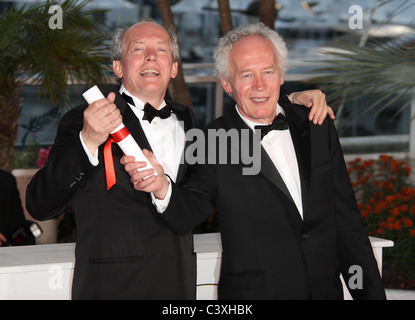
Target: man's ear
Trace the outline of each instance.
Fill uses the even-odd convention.
[[[113,70],[115,74],[118,78],[122,78],[123,75],[121,61],[119,60],[113,60]]]
[[[171,78],[174,78],[172,79],[176,78],[176,77],[178,73],[178,62],[174,62],[172,67]]]
[[[232,92],[232,88],[230,84],[222,77],[221,78],[221,83],[226,93],[230,94]]]

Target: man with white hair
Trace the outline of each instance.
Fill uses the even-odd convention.
[[[163,201],[157,207],[160,217],[177,233],[187,232],[217,209],[219,217],[223,251],[218,294],[219,299],[343,299],[341,273],[354,299],[385,299],[384,288],[368,236],[363,226],[337,134],[332,120],[327,117],[321,126],[308,121],[309,109],[299,106],[293,107],[286,97],[280,97],[280,87],[284,82],[287,57],[287,50],[283,41],[276,32],[259,23],[232,30],[219,40],[214,57],[224,90],[235,98],[236,106],[229,113],[215,120],[205,128],[206,145],[215,144],[208,132],[212,130],[236,130],[243,136],[243,131],[248,131],[252,136],[239,142],[252,148],[255,143],[261,143],[259,174],[245,175],[242,150],[238,163],[223,163],[203,149],[199,154],[197,163],[189,167],[186,182],[179,187],[169,179],[142,180],[142,174],[133,171],[143,163],[133,162],[127,156],[122,159],[136,189],[154,193],[155,197]],[[227,146],[229,160],[235,147],[230,140]],[[361,285],[353,285],[352,276],[360,277]],[[153,162],[161,177],[162,167]],[[361,270],[356,276],[355,270]]]

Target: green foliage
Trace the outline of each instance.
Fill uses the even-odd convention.
[[[371,105],[365,106],[365,112],[375,109],[380,112],[399,101],[405,101],[398,112],[409,106],[415,85],[415,40],[411,38],[398,38],[385,43],[372,42],[371,47],[365,47],[350,45],[334,51],[321,51],[328,57],[323,62],[330,66],[320,68],[315,71],[328,73],[325,75],[313,78],[310,82],[321,86],[327,93],[327,98],[331,106],[336,109],[343,103],[354,101],[365,96],[371,95],[378,98]]]
[[[2,14],[0,22],[0,61],[0,94],[7,96],[10,84],[6,80],[11,77],[20,82],[27,81],[42,86],[39,95],[44,98],[49,97],[53,104],[57,103],[62,107],[70,105],[65,91],[68,84],[82,81],[90,84],[102,82],[105,78],[106,74],[105,66],[110,62],[107,37],[108,33],[103,25],[92,19],[103,10],[85,10],[85,6],[89,1],[66,0],[60,3],[49,0],[19,9],[11,9]],[[59,4],[62,10],[63,29],[51,29],[48,24],[52,16],[48,9],[55,4]]]

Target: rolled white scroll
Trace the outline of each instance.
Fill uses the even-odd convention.
[[[145,168],[136,169],[139,171],[152,168],[154,169],[150,162],[144,155],[141,149],[128,130],[122,122],[116,129],[111,132],[111,136],[112,136],[114,140],[119,146],[124,153],[126,155],[135,157],[135,161],[145,161],[147,165]],[[105,97],[96,85],[95,85],[82,94],[89,105],[96,101],[105,98]],[[157,175],[155,169],[153,175]]]

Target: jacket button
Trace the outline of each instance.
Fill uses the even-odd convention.
[[[309,238],[309,235],[308,235],[304,233],[304,234],[301,235],[301,240],[305,241],[306,240]]]

